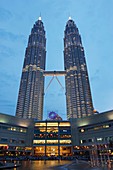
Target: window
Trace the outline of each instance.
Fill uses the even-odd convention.
[[[99,137],[101,138],[97,138],[97,141],[103,141],[103,138]]]
[[[15,139],[10,139],[10,143],[16,143],[18,141]]]
[[[94,142],[94,139],[88,139],[88,142]]]
[[[20,145],[21,144],[24,144],[26,142],[23,140],[19,140]]]
[[[71,140],[60,140],[60,144],[71,144]]]
[[[58,140],[47,140],[47,144],[58,144]]]
[[[50,133],[57,133],[58,131],[58,127],[47,127],[47,132]]]
[[[35,127],[34,133],[42,133],[46,132],[46,127],[41,127],[37,128]]]
[[[103,128],[109,128],[111,126],[109,125],[103,125]]]
[[[1,138],[1,141],[4,142],[8,142],[8,139],[6,138]]]
[[[2,126],[2,129],[7,130],[9,128],[6,126]]]
[[[63,132],[67,132],[67,130],[63,130]]]
[[[86,143],[86,140],[80,140],[80,142],[81,144]]]
[[[71,135],[66,134],[62,134],[61,136],[60,134],[60,138],[71,138]]]
[[[46,124],[48,125],[46,126],[58,126],[58,122],[50,122]]]
[[[70,126],[70,122],[61,122],[60,121],[59,126],[65,126],[63,127]]]
[[[45,124],[47,123],[35,123],[35,126],[42,126],[42,127],[47,125]]]
[[[45,140],[33,140],[33,144],[45,144]]]

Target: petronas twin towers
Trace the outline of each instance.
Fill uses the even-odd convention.
[[[84,53],[84,49],[82,45],[81,38],[78,29],[73,21],[69,16],[64,33],[64,71],[56,71],[50,72],[45,70],[46,60],[46,40],[44,26],[40,16],[38,20],[34,25],[29,36],[28,45],[26,49],[24,63],[23,67],[21,80],[16,111],[16,116],[23,118],[32,118],[40,120],[44,119],[43,118],[43,112],[44,90],[44,81],[46,76],[50,74],[55,75],[61,75],[65,76],[66,94],[67,117],[67,119],[74,118],[78,118],[88,116],[93,114],[93,107],[91,94],[88,75],[86,63]]]

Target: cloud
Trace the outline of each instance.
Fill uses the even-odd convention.
[[[13,16],[11,12],[3,8],[0,8],[0,22],[5,22],[12,18]]]
[[[26,42],[24,35],[17,35],[13,33],[9,32],[4,29],[1,28],[0,31],[0,39],[6,40],[17,41],[21,41]]]

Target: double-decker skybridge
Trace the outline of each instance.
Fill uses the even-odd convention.
[[[48,89],[54,78],[56,78],[56,80],[57,80],[59,84],[62,88],[64,91],[64,88],[58,78],[58,76],[66,76],[66,71],[44,71],[43,76],[52,76],[52,77],[47,86],[45,90],[45,94]]]

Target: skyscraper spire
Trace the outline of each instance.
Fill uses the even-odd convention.
[[[41,15],[41,11],[38,19],[38,20],[42,20]]]
[[[66,93],[67,113],[67,118],[78,118],[88,116],[92,114],[93,114],[93,106],[92,101],[90,88],[88,75],[85,57],[84,54],[84,49],[82,45],[81,37],[79,33],[78,29],[75,24],[73,20],[69,17],[69,19],[66,25],[65,31],[64,42],[64,65],[66,72],[65,80],[66,86]]]

